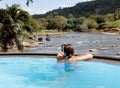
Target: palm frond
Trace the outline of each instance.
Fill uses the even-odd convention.
[[[18,15],[17,20],[22,20],[20,21],[25,22],[29,21],[29,20],[31,17],[28,12],[27,12],[23,10],[22,10],[20,11],[19,11]]]
[[[0,42],[2,47],[1,49],[6,52],[8,50],[8,46],[13,46],[16,42],[16,44],[18,48],[18,50],[22,50],[23,48],[23,46],[19,39],[20,36],[25,29],[27,32],[31,32],[31,29],[29,25],[29,19],[31,19],[31,17],[27,11],[20,9],[19,5],[13,4],[15,5],[9,6],[7,4],[7,9],[3,10],[5,9],[0,9],[0,13],[3,13],[1,14],[0,15],[0,23],[2,23],[2,28],[0,30]]]

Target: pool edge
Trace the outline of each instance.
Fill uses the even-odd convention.
[[[51,56],[56,57],[57,54],[55,53],[39,53],[35,52],[37,53],[31,52],[9,52],[5,53],[7,52],[2,52],[1,54],[0,52],[0,56],[15,56],[13,55],[17,56],[16,55],[22,56],[20,55],[25,55],[26,57],[26,55],[39,56]],[[114,60],[120,61],[120,56],[105,56],[97,55],[93,55],[94,60],[95,58],[100,59]],[[76,53],[76,55],[77,55],[77,54]]]

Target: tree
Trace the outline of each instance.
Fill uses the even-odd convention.
[[[67,22],[66,18],[62,16],[55,16],[53,19],[53,27],[54,29],[58,29],[58,31],[60,31],[66,26]]]
[[[78,17],[80,18],[76,18],[76,20],[74,22],[74,28],[75,26],[74,30],[76,31],[78,31],[82,32],[83,31],[82,28],[81,29],[83,22],[87,19],[84,17]]]
[[[12,7],[7,6],[7,9],[1,9],[0,12],[1,12],[0,17],[0,23],[2,24],[2,28],[0,29],[1,33],[0,36],[1,50],[5,52],[8,50],[8,46],[14,46],[14,44],[16,44],[18,48],[18,50],[23,50],[23,46],[20,41],[20,35],[23,33],[21,32],[27,28],[27,31],[30,31],[30,29],[26,24],[28,20],[29,22],[30,16],[26,11],[25,11],[19,8],[19,5],[15,5],[17,4],[10,6]]]
[[[74,29],[74,25],[75,26],[74,24],[76,19],[73,15],[74,14],[69,14],[67,20],[66,29]]]
[[[85,22],[87,23],[87,24],[88,29],[94,29],[95,27],[95,30],[98,26],[98,25],[95,19],[87,18]]]

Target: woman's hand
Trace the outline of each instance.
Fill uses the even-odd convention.
[[[64,52],[58,52],[57,55],[57,60],[64,60]]]

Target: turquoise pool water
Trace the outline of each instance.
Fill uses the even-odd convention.
[[[93,62],[81,61],[74,63],[70,64],[68,67],[68,64],[66,69],[66,65],[63,63],[57,63],[56,59],[54,58],[42,58],[42,59],[39,57],[16,57],[0,57],[0,88],[120,88],[120,66],[116,65],[114,65],[98,62]]]

